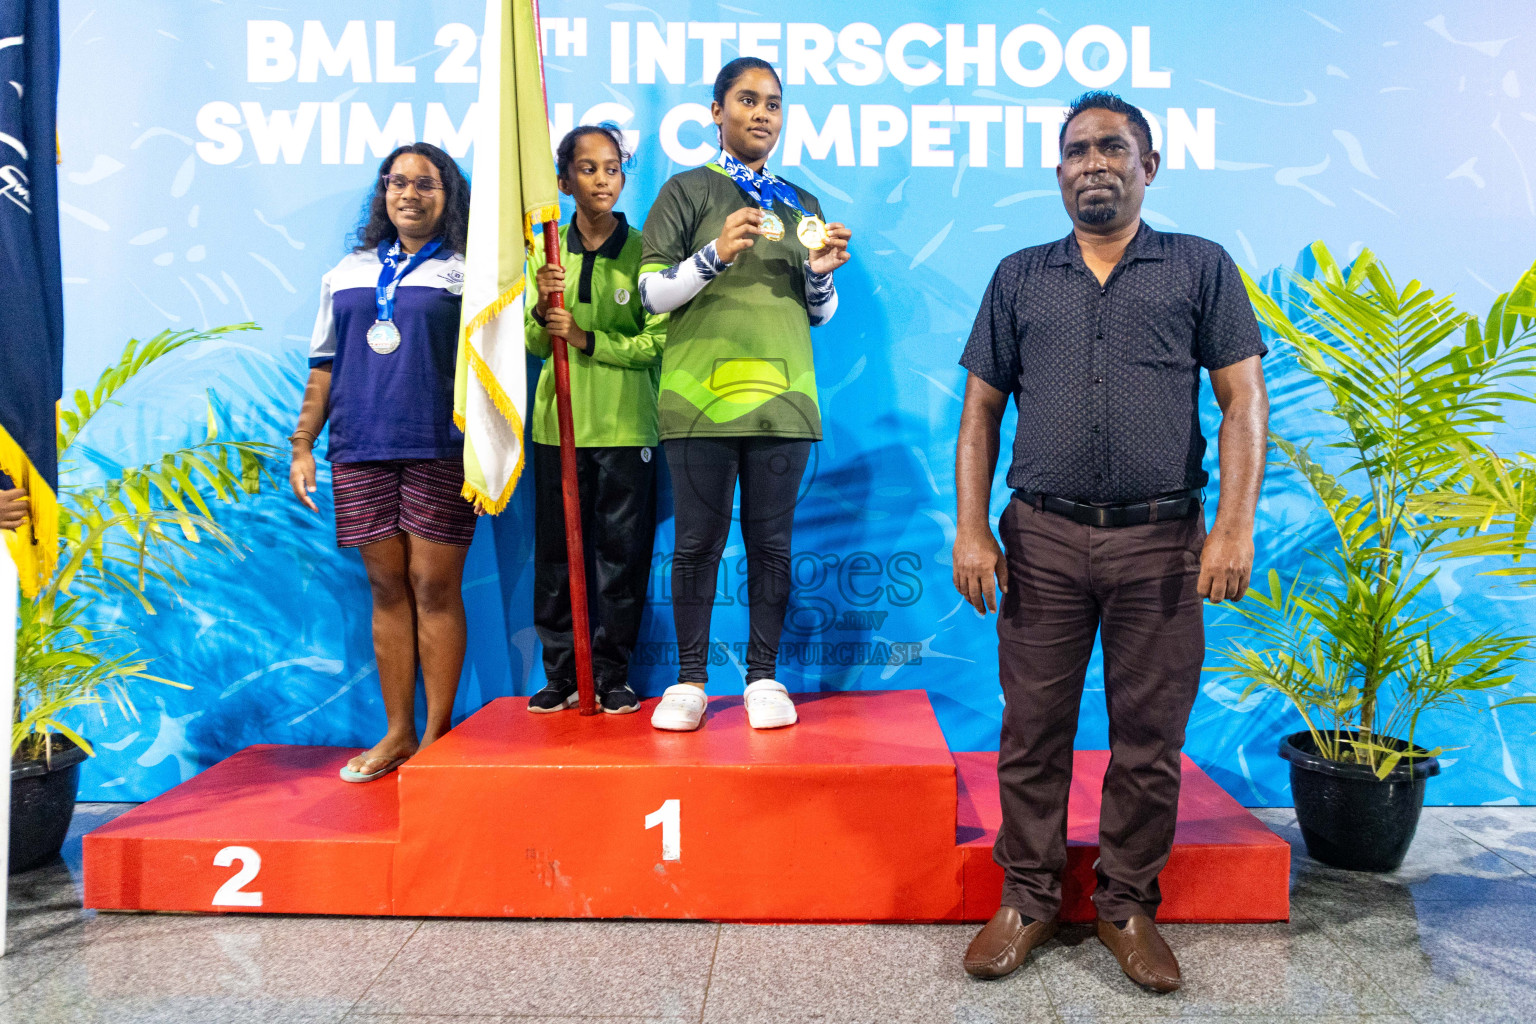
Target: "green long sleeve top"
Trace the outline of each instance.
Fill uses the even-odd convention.
[[[616,214],[620,222],[608,240],[595,251],[587,251],[570,223],[559,228],[561,263],[566,273],[565,303],[576,323],[591,337],[590,355],[569,346],[572,413],[576,447],[654,446],[658,443],[657,402],[660,366],[668,316],[648,314],[642,306],[638,285],[642,240],[641,231],[630,228],[623,214]],[[542,444],[560,444],[551,338],[534,314],[538,296],[533,276],[545,261],[542,247],[537,247],[529,264],[525,321],[526,350],[545,361],[537,386],[533,419],[533,441]]]

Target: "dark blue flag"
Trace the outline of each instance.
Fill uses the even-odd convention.
[[[27,593],[50,574],[56,550],[57,522],[55,496],[57,485],[56,406],[62,391],[63,331],[62,287],[57,188],[56,123],[59,65],[58,0],[0,0],[0,469],[9,480],[0,479],[0,488],[23,487],[30,497],[31,523],[7,538]]]

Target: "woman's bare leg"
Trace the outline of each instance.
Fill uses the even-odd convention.
[[[349,769],[366,775],[397,758],[413,756],[419,746],[415,729],[416,623],[417,616],[408,571],[408,538],[404,533],[360,547],[372,594],[372,632],[377,666],[388,724],[386,734],[374,747],[350,760]]]
[[[453,706],[466,652],[467,628],[462,593],[462,576],[468,548],[440,543],[409,535],[406,540],[410,588],[414,598],[416,647],[420,660],[427,701],[427,724],[421,740],[421,746],[429,745],[449,731]]]

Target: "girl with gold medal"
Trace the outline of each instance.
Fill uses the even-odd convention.
[[[710,640],[709,627],[720,559],[730,530],[737,482],[741,486],[740,523],[747,554],[751,630],[747,651],[745,705],[750,725],[762,729],[793,725],[798,715],[785,687],[773,678],[789,591],[790,544],[795,507],[811,444],[822,439],[809,328],[828,323],[838,304],[832,273],[849,259],[846,225],[824,222],[817,197],[764,169],[782,128],[782,85],[769,63],[745,56],[726,64],[715,81],[713,111],[722,149],[710,164],[674,176],[664,184],[646,220],[639,286],[647,311],[671,313],[659,384],[659,432],[673,480],[676,537],[673,564],[673,607],[679,647],[679,675],[652,714],[655,728],[687,732],[703,724]]]

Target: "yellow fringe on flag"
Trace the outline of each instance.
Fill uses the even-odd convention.
[[[534,224],[542,224],[549,221],[558,221],[560,217],[560,209],[558,205],[545,205],[530,210],[525,213],[525,236],[527,251],[531,253],[537,243],[534,239],[533,228]]]
[[[4,428],[0,428],[0,467],[16,486],[26,490],[29,498],[28,524],[17,530],[2,531],[18,572],[22,594],[30,599],[52,579],[57,564],[58,550],[58,512],[57,497],[52,489],[35,471],[28,456]]]
[[[462,329],[461,340],[469,367],[498,410],[513,426],[520,439],[524,436],[524,426],[515,406],[477,350],[470,343],[471,336],[494,320],[524,292],[526,273],[473,317]],[[461,497],[473,503],[480,514],[499,514],[508,504],[525,464],[525,449],[520,440],[519,458],[502,494],[494,496],[480,490],[466,480],[461,490]],[[536,243],[533,231],[533,225],[560,219],[559,205],[550,204],[537,207],[525,213],[524,224],[526,251],[531,254]],[[467,432],[466,420],[463,414],[455,410],[453,416],[455,424],[461,431]]]
[[[513,492],[522,468],[521,458],[516,471],[509,481],[504,491],[499,497],[493,498],[466,482],[461,489],[461,497],[475,506],[477,513],[495,515],[504,510]]]
[[[525,463],[524,424],[509,396],[505,392],[484,360],[473,347],[466,346],[467,358],[470,368],[476,379],[485,390],[498,411],[512,424],[519,439],[519,457],[512,473],[502,493],[494,497],[476,488],[466,481],[460,495],[475,503],[477,510],[485,514],[498,514],[504,509],[519,479]],[[463,417],[456,413],[454,418],[464,430]]]
[[[491,370],[477,351],[472,348],[467,353],[470,366],[476,377],[489,395],[497,408],[509,422],[517,426],[521,435],[521,422],[517,411],[510,398],[505,392]]]
[[[495,318],[522,293],[525,283],[521,276],[515,284],[504,291],[491,303],[479,312],[463,328],[461,341],[468,348],[471,336]]]

